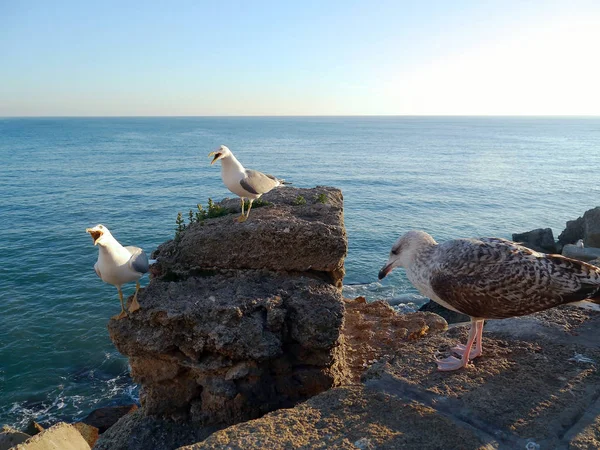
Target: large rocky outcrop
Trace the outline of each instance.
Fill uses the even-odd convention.
[[[140,397],[143,413],[163,418],[188,419],[200,425],[218,425],[235,423],[257,417],[274,409],[291,406],[347,379],[340,339],[344,312],[340,286],[347,243],[343,220],[342,194],[338,189],[320,187],[313,189],[282,188],[263,197],[273,205],[253,209],[248,222],[238,224],[231,215],[192,224],[176,240],[161,245],[155,254],[159,261],[153,269],[154,277],[139,297],[141,309],[121,320],[111,320],[108,327],[111,338],[120,352],[129,357],[133,379],[141,385]],[[306,200],[306,204],[296,204],[300,195]]]
[[[572,244],[576,243],[579,239],[583,239],[585,247],[595,247],[600,248],[600,206],[598,206],[585,212],[583,216],[575,220],[567,222],[565,230],[559,235],[558,240],[561,245]]]
[[[557,249],[552,231],[549,227],[544,229],[541,228],[522,233],[512,233],[512,240],[521,244],[533,250],[545,253],[556,253]]]
[[[544,449],[579,450],[600,448],[600,376],[597,366],[600,359],[598,328],[600,324],[600,314],[567,306],[553,309],[525,317],[487,322],[484,330],[483,355],[466,368],[455,372],[437,372],[435,359],[467,338],[467,327],[455,327],[444,334],[436,334],[425,339],[399,341],[393,356],[384,358],[372,366],[362,378],[364,384],[334,388],[293,408],[270,413],[259,419],[236,425],[214,433],[204,440],[180,450],[221,449],[307,449],[312,448],[438,450],[456,448],[472,450],[495,449]]]

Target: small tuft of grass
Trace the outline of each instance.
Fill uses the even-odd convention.
[[[299,195],[300,196],[297,196],[293,203],[293,204],[297,206],[304,205],[307,203],[305,198],[303,196]]]
[[[185,220],[184,220],[181,212],[178,212],[176,220],[177,227],[176,230],[175,238],[178,239],[180,238],[180,234],[186,229]]]
[[[177,225],[175,238],[179,239],[182,232],[190,225],[194,223],[202,223],[207,219],[219,217],[229,214],[229,210],[216,203],[209,197],[206,210],[201,204],[197,204],[197,211],[190,209],[188,213],[188,225],[186,225],[181,212],[178,212],[176,223]]]
[[[326,204],[327,202],[327,195],[324,193],[322,193],[315,196],[315,202],[317,203]]]

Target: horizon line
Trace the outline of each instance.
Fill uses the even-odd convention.
[[[459,118],[485,118],[504,117],[508,118],[512,117],[519,118],[600,118],[600,114],[342,114],[338,115],[330,114],[318,114],[310,115],[306,114],[292,115],[228,115],[218,114],[216,115],[24,115],[4,116],[0,115],[0,119],[32,119],[85,118],[353,118],[351,117],[362,118],[370,117],[379,118],[387,117],[422,118],[430,117]]]

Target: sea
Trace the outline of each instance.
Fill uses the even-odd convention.
[[[398,269],[380,283],[376,278],[395,240],[408,229],[423,229],[440,241],[461,237],[495,236],[511,238],[512,233],[551,227],[556,238],[568,222],[600,204],[600,117],[172,117],[166,118],[0,118],[0,423],[22,427],[32,418],[45,425],[60,420],[77,420],[99,407],[137,402],[139,390],[129,375],[127,360],[118,353],[108,337],[107,320],[120,310],[116,288],[98,279],[93,268],[98,251],[85,229],[100,223],[108,227],[122,244],[142,246],[149,255],[159,244],[174,237],[177,212],[185,213],[200,203],[232,196],[221,182],[219,164],[210,165],[209,152],[224,143],[246,167],[261,170],[292,182],[296,187],[335,186],[343,190],[349,246],[344,292],[347,297],[366,296],[369,300],[388,299],[402,312],[415,311],[424,301]],[[127,285],[125,295],[132,294],[135,285]]]

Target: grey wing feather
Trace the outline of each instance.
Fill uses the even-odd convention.
[[[241,186],[249,192],[258,195],[260,195],[268,192],[282,183],[276,177],[253,170],[246,170],[246,177],[240,181]]]
[[[124,247],[133,255],[129,261],[129,266],[135,271],[143,274],[148,272],[149,268],[149,261],[147,256],[141,248],[133,246]]]
[[[600,271],[589,265],[555,255],[543,255],[509,241],[492,239],[487,240],[458,240],[447,246],[444,253],[448,255],[438,266],[430,278],[431,287],[439,298],[464,313],[474,317],[487,318],[503,318],[528,314],[560,305],[593,297],[600,289]]]

